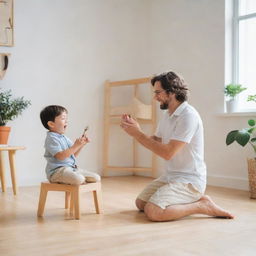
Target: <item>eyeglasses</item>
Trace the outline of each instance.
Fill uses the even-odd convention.
[[[157,91],[153,91],[153,93],[156,95],[158,95],[162,92],[166,90],[155,90]]]

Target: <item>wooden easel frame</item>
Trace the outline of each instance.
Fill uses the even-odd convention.
[[[121,116],[111,115],[111,90],[113,87],[130,86],[134,86],[134,97],[138,97],[138,85],[143,84],[150,83],[151,77],[147,77],[145,78],[134,79],[128,80],[111,82],[107,80],[104,85],[105,89],[104,118],[104,134],[103,157],[103,176],[107,176],[109,171],[131,171],[135,174],[138,172],[150,172],[152,177],[156,177],[156,155],[152,153],[151,163],[151,167],[139,167],[137,163],[138,163],[138,144],[136,140],[133,140],[133,165],[129,167],[117,166],[109,166],[109,146],[110,126],[113,124],[120,124],[120,120]],[[151,106],[152,106],[152,119],[137,119],[138,122],[142,124],[151,124],[151,129],[152,135],[155,131],[156,127],[156,105],[155,101],[152,96]]]

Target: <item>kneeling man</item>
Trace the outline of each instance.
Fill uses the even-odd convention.
[[[194,214],[205,214],[211,216],[229,218],[235,218],[232,214],[216,205],[208,196],[204,195],[206,184],[206,166],[204,160],[204,151],[203,128],[202,121],[199,114],[192,106],[187,103],[187,97],[188,89],[183,79],[173,72],[168,72],[156,76],[150,81],[154,89],[154,97],[160,104],[160,108],[164,111],[163,116],[158,125],[155,136],[149,137],[143,133],[138,123],[133,118],[126,114],[122,115],[121,126],[124,131],[135,139],[141,144],[159,156],[165,159],[165,170],[164,174],[147,186],[136,199],[136,205],[140,211],[144,211],[148,218],[153,221],[168,221],[177,219]]]

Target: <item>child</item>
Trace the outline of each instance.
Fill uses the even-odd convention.
[[[46,171],[47,177],[50,182],[57,183],[61,183],[75,185],[79,185],[85,182],[95,182],[100,181],[100,177],[98,174],[84,170],[78,168],[76,164],[76,157],[82,149],[89,141],[86,135],[81,136],[80,138],[76,139],[74,143],[68,138],[64,135],[67,125],[67,111],[64,107],[56,105],[51,105],[46,107],[41,111],[40,115],[41,121],[44,127],[49,130],[46,137],[45,142],[45,152],[44,156],[47,160]]]

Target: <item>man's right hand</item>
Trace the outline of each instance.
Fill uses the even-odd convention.
[[[131,115],[125,114],[121,116],[121,122],[120,126],[130,135],[134,137],[135,135],[142,131],[141,130],[141,129],[137,121],[131,117],[129,116]]]

